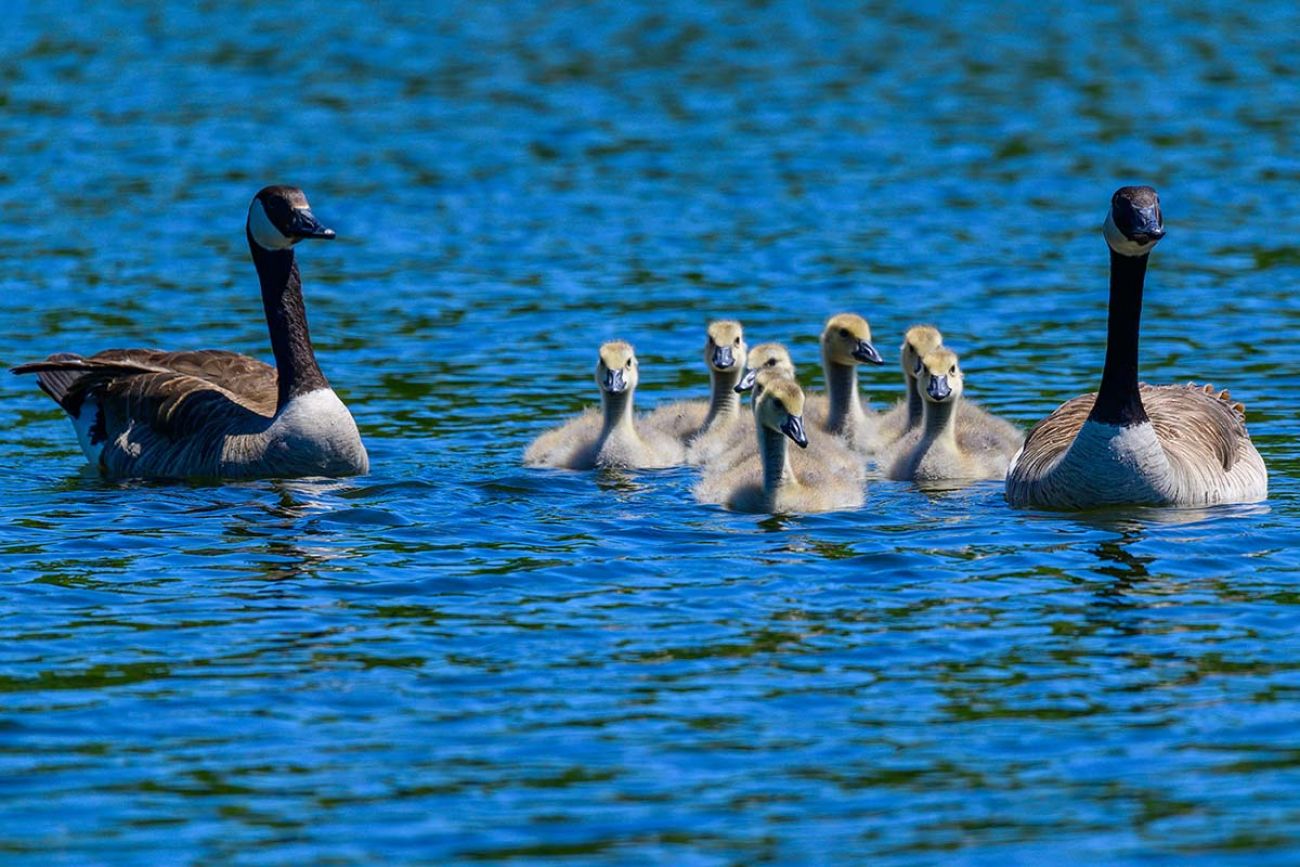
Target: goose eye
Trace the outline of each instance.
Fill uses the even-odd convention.
[[[735,345],[739,346],[741,342],[741,338],[737,337],[734,341],[734,345]]]
[[[776,359],[769,359],[765,364],[765,366],[769,367],[773,367],[776,363]]]
[[[626,364],[627,367],[630,368],[633,366],[633,360],[629,359]]]
[[[918,357],[916,360],[914,367],[914,373],[920,373],[923,365],[921,359]]]
[[[952,375],[956,373],[956,367],[954,364],[951,368],[950,366],[949,374]]]
[[[847,328],[840,328],[839,331],[839,335],[844,338],[848,338],[850,336],[849,332]]]

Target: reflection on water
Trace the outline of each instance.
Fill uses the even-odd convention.
[[[214,346],[270,354],[241,224],[252,192],[273,180],[301,184],[340,237],[300,260],[322,367],[356,413],[376,471],[362,479],[197,486],[104,482],[85,472],[69,426],[30,382],[2,377],[0,566],[0,853],[51,861],[131,861],[160,850],[186,861],[794,863],[822,851],[877,863],[1037,863],[1062,854],[1108,863],[1297,861],[1296,640],[1300,633],[1295,382],[1274,374],[1295,333],[1300,199],[1293,152],[1295,4],[1104,7],[669,3],[338,4],[305,17],[264,5],[13,7],[0,34],[0,289],[0,357],[9,365],[54,351],[129,345]],[[1059,514],[1008,510],[997,482],[922,487],[871,479],[863,510],[812,516],[744,516],[693,503],[694,471],[563,473],[521,468],[522,446],[540,430],[592,403],[591,352],[605,338],[633,340],[643,364],[638,406],[706,394],[700,331],[709,317],[739,317],[751,342],[785,340],[809,389],[819,389],[817,331],[831,312],[865,313],[883,349],[915,321],[935,321],[964,361],[970,397],[1026,426],[1099,380],[1108,260],[1097,227],[1112,189],[1131,181],[1160,187],[1170,235],[1152,261],[1143,326],[1142,376],[1150,382],[1213,381],[1247,402],[1250,429],[1271,469],[1271,501],[1250,507]],[[861,374],[876,407],[898,397],[893,366]]]

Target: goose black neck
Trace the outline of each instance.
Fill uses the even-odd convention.
[[[249,236],[249,245],[260,280],[263,301],[278,377],[278,404],[281,409],[294,396],[329,387],[317,363],[310,337],[301,286],[301,281],[293,250],[266,250]]]
[[[1089,417],[1092,421],[1117,426],[1129,426],[1148,421],[1140,396],[1138,381],[1139,338],[1144,280],[1148,262],[1148,255],[1133,257],[1121,255],[1112,250],[1106,357],[1102,380],[1095,403]]]

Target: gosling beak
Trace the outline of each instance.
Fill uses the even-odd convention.
[[[715,346],[712,356],[712,365],[719,370],[726,370],[732,367],[735,362],[731,346]]]
[[[627,384],[623,369],[607,369],[604,379],[603,387],[606,392],[617,394],[626,390]]]
[[[334,239],[337,235],[333,230],[325,227],[316,219],[308,208],[294,209],[288,229],[289,236],[300,239],[312,238],[317,239]]]
[[[937,401],[942,401],[949,397],[952,392],[946,375],[942,376],[938,376],[931,374],[927,388],[927,392],[931,398]]]
[[[752,368],[746,370],[738,383],[733,388],[734,392],[741,393],[748,391],[753,388],[756,380],[758,370]]]
[[[859,340],[851,355],[860,362],[869,363],[876,365],[882,365],[885,363],[883,358],[880,354],[870,342],[863,340]]]
[[[786,421],[780,426],[781,431],[801,448],[806,448],[808,443],[803,424],[802,416],[792,415],[787,417]]]

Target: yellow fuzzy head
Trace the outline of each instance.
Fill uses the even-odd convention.
[[[735,387],[736,392],[742,392],[754,387],[759,372],[770,371],[792,378],[796,377],[796,370],[788,351],[782,344],[773,342],[760,344],[752,348],[748,354],[745,372],[740,381]]]
[[[706,343],[704,351],[704,359],[711,370],[721,372],[743,370],[746,363],[747,348],[744,342],[743,329],[739,322],[732,320],[717,320],[708,326]]]
[[[599,358],[595,373],[595,379],[602,392],[616,394],[635,389],[638,379],[638,366],[633,347],[624,341],[609,341],[600,347]]]
[[[913,325],[905,334],[901,349],[901,361],[904,373],[910,379],[914,380],[921,368],[922,358],[942,345],[942,336],[937,328],[927,325]]]
[[[803,415],[805,399],[802,389],[793,379],[773,372],[766,372],[759,375],[755,388],[755,421],[758,426],[782,433],[801,447],[807,448],[807,439],[803,425]]]
[[[922,360],[921,369],[918,375],[916,386],[924,399],[933,402],[941,402],[953,400],[960,396],[963,390],[963,376],[957,355],[948,348],[941,346],[926,355]]]
[[[826,359],[834,363],[844,365],[855,365],[863,363],[883,364],[883,360],[871,342],[871,331],[866,319],[854,313],[841,313],[830,318],[823,329],[821,340],[823,355]]]

